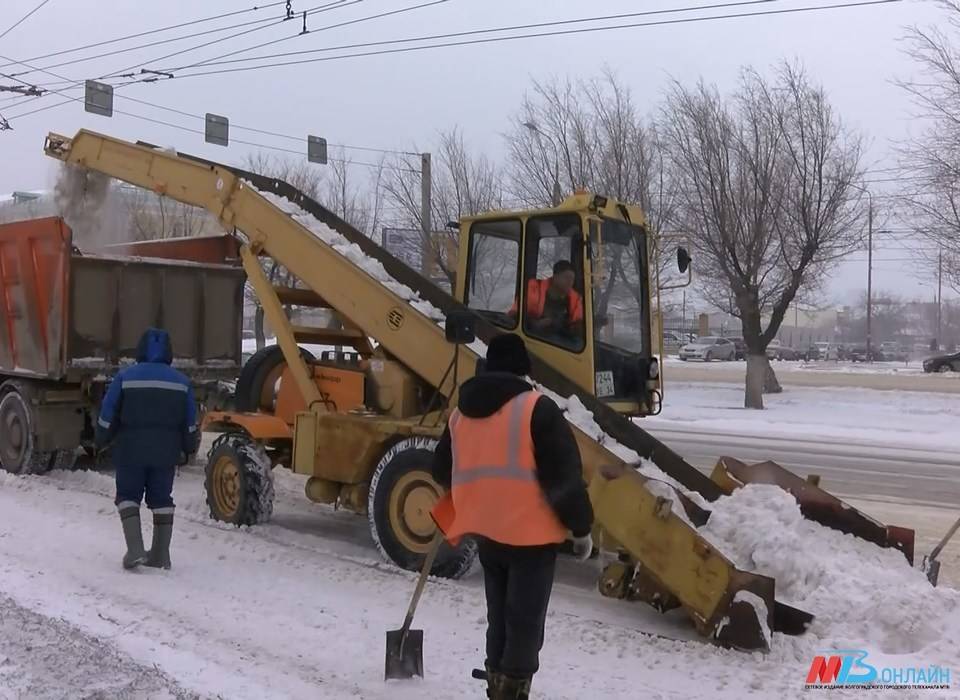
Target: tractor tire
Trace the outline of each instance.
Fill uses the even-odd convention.
[[[442,495],[442,490],[432,478],[430,465],[437,442],[423,438],[409,438],[390,448],[376,467],[371,482],[368,500],[368,518],[372,537],[382,555],[400,568],[415,571],[421,568],[437,529],[429,512]],[[477,557],[476,541],[465,537],[456,548],[444,541],[440,546],[431,574],[438,577],[457,579],[469,573]]]
[[[55,453],[51,451],[39,451],[35,449],[34,416],[32,405],[32,391],[29,385],[25,383],[12,381],[4,384],[0,389],[0,446],[0,465],[5,471],[15,474],[45,474],[52,468]]]
[[[282,350],[277,344],[261,349],[251,356],[243,366],[237,381],[235,392],[235,409],[239,412],[257,412],[261,407],[265,384],[269,377],[286,363]],[[315,357],[308,351],[301,347],[300,352],[305,361],[310,362],[315,361]]]
[[[212,519],[240,526],[250,526],[267,522],[273,514],[274,485],[270,461],[260,445],[244,434],[225,434],[215,441],[208,455],[205,479],[206,500]]]

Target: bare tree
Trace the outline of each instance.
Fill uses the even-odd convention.
[[[440,133],[436,151],[432,159],[432,197],[431,220],[427,228],[429,235],[421,237],[419,254],[427,257],[426,263],[434,263],[452,287],[455,280],[459,232],[447,226],[448,222],[457,221],[463,217],[503,208],[503,193],[500,170],[485,156],[471,154],[458,128]],[[423,231],[421,200],[421,156],[400,156],[383,184],[388,199],[399,212],[401,221],[412,230]]]
[[[378,229],[382,215],[384,162],[382,158],[365,186],[357,176],[356,168],[365,166],[356,166],[344,153],[334,154],[329,164],[329,173],[324,186],[319,193],[319,198],[328,209],[355,228],[369,236],[373,236]]]
[[[912,97],[917,109],[917,121],[921,126],[920,133],[902,145],[904,176],[901,198],[903,221],[935,245],[933,251],[918,251],[929,269],[938,270],[942,257],[944,278],[955,290],[960,291],[960,0],[938,0],[946,19],[938,26],[909,28],[906,39],[906,51],[918,67],[915,78],[900,82],[901,87]]]
[[[131,187],[123,189],[125,202],[129,212],[131,236],[134,240],[149,240],[207,235],[221,231],[218,222],[204,209],[184,204],[144,189]]]
[[[509,146],[510,178],[515,198],[524,206],[537,207],[549,205],[560,194],[582,188],[640,206],[645,215],[647,230],[653,234],[654,278],[667,277],[673,240],[663,235],[675,222],[678,202],[676,182],[667,166],[663,140],[655,124],[639,113],[630,91],[614,72],[608,69],[599,78],[574,82],[568,79],[536,82],[527,96],[506,137]],[[620,259],[625,251],[619,250],[609,264],[610,272],[598,298],[597,313],[605,317],[614,290],[633,289],[634,299],[614,299],[615,306],[641,307],[638,273]]]
[[[841,256],[857,248],[862,240],[860,177],[861,142],[837,118],[821,88],[812,84],[801,69],[784,63],[771,81],[752,70],[744,71],[737,92],[728,99],[703,82],[693,89],[674,84],[661,119],[677,177],[681,180],[681,224],[699,244],[696,250],[700,291],[715,306],[739,318],[748,352],[745,407],[763,408],[763,390],[772,373],[764,352],[779,330],[786,313],[800,291],[814,286]]]

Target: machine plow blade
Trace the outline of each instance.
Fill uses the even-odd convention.
[[[819,477],[811,477],[805,480],[771,461],[749,465],[729,457],[722,457],[710,476],[727,494],[746,484],[765,484],[778,486],[792,495],[796,500],[804,517],[830,528],[874,543],[882,547],[898,549],[913,564],[915,534],[913,530],[895,526],[885,526],[819,487]]]

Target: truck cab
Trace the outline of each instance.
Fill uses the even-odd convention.
[[[456,299],[504,331],[519,334],[534,353],[619,412],[629,415],[650,415],[660,411],[659,347],[652,312],[656,283],[651,284],[649,271],[655,244],[639,208],[589,193],[576,193],[555,208],[524,211],[499,211],[463,219],[460,223],[460,251]]]

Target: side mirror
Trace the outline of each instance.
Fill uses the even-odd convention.
[[[680,274],[686,273],[692,261],[692,259],[685,247],[679,247],[677,251],[677,263]]]

